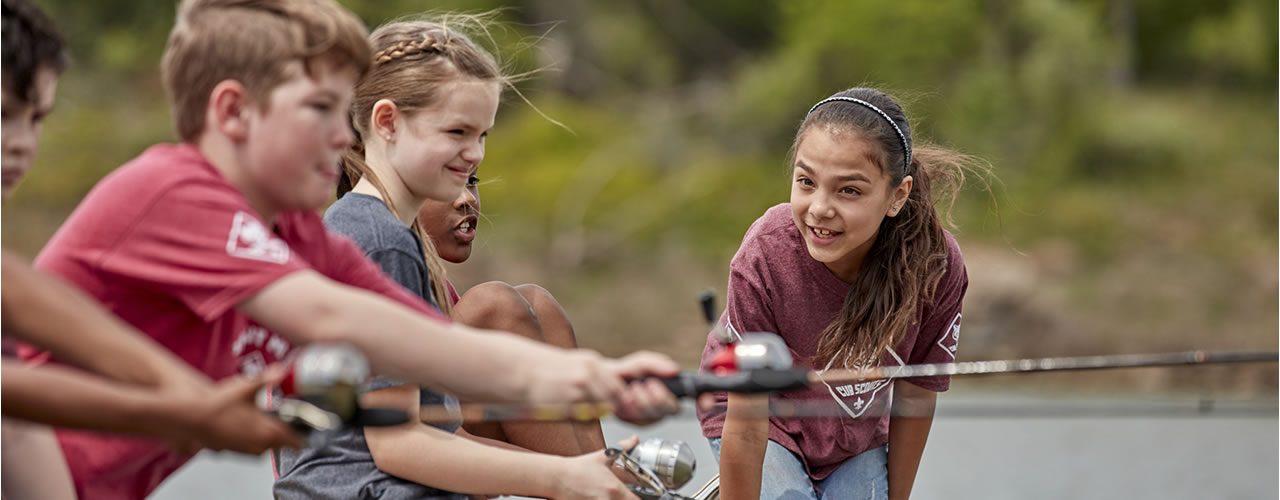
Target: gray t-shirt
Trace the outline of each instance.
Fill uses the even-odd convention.
[[[283,500],[302,499],[420,499],[430,498],[463,499],[467,496],[424,486],[386,474],[377,468],[366,444],[362,427],[337,430],[323,437],[324,446],[295,450],[282,450],[278,464],[279,476],[274,487],[275,498]],[[386,205],[376,197],[348,192],[326,211],[324,220],[330,230],[348,236],[396,282],[438,307],[431,293],[431,278],[416,233],[392,215]],[[443,405],[457,409],[458,402],[451,396],[421,388],[421,405]],[[368,391],[400,386],[405,382],[383,377],[376,377],[364,387]],[[459,427],[459,422],[436,426],[452,433]]]

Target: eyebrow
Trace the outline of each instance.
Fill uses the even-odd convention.
[[[840,182],[852,182],[859,181],[867,183],[871,183],[870,179],[860,173],[853,173],[855,174],[838,176],[835,179]],[[811,176],[815,176],[814,171],[801,160],[796,160],[796,167],[801,169]]]

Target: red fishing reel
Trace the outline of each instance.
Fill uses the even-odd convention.
[[[712,333],[723,346],[713,357],[709,364],[709,371],[715,374],[726,374],[744,371],[765,369],[774,370],[787,370],[793,367],[793,359],[789,349],[781,337],[773,333],[755,332],[743,334],[740,337],[724,324],[719,323],[716,312],[714,293],[705,290],[699,298],[704,318],[712,328]]]
[[[674,377],[662,379],[667,388],[678,397],[690,397],[709,392],[729,392],[751,394],[775,393],[806,388],[809,384],[808,371],[794,368],[791,353],[783,340],[777,334],[760,332],[745,333],[740,336],[728,332],[726,328],[718,324],[715,312],[714,296],[709,292],[704,292],[700,298],[704,316],[713,327],[713,331],[725,346],[720,351],[714,354],[707,373],[684,372]]]
[[[745,371],[760,370],[791,370],[793,365],[793,359],[785,342],[777,334],[760,332],[743,333],[740,340],[735,339],[725,343],[724,347],[714,355],[709,365],[709,371],[716,374],[727,374]]]

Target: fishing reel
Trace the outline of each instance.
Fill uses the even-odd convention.
[[[606,455],[615,460],[614,465],[626,470],[640,485],[628,485],[629,489],[643,500],[684,500],[688,498],[674,492],[692,480],[696,469],[696,459],[689,445],[683,441],[648,438],[627,451],[611,447],[606,450]]]
[[[747,394],[768,394],[807,388],[809,383],[807,370],[792,367],[792,357],[783,340],[774,333],[748,333],[742,335],[742,339],[728,346],[717,353],[710,363],[711,373],[682,372],[676,376],[660,379],[677,398],[691,397],[710,392],[731,392]]]
[[[393,426],[408,422],[408,415],[403,410],[362,408],[359,404],[360,389],[370,376],[369,364],[361,352],[350,346],[342,344],[310,344],[299,349],[287,366],[285,375],[277,388],[265,388],[257,394],[256,401],[259,407],[272,413],[302,433],[330,431],[346,426]]]
[[[774,333],[753,332],[742,334],[740,340],[728,342],[725,347],[713,357],[709,366],[714,373],[757,370],[790,370],[793,366],[793,358],[787,345],[781,337]]]
[[[677,398],[693,397],[708,392],[729,392],[753,394],[765,394],[802,389],[808,386],[808,372],[794,367],[790,350],[780,336],[773,333],[755,332],[738,335],[729,333],[725,327],[716,323],[714,295],[706,291],[700,298],[705,319],[713,326],[713,332],[725,346],[710,359],[708,373],[682,372],[676,376],[660,379]]]

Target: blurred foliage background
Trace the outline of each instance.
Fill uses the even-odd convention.
[[[484,216],[473,260],[448,272],[463,287],[484,281],[537,282],[554,292],[574,319],[581,345],[615,355],[643,348],[669,353],[686,366],[695,367],[706,335],[694,298],[707,287],[724,294],[728,263],[747,226],[769,206],[786,201],[789,187],[784,158],[799,120],[813,102],[849,86],[884,87],[905,102],[918,136],[984,157],[999,177],[993,194],[972,179],[954,211],[971,279],[960,359],[1208,349],[1274,349],[1277,344],[1277,4],[1266,0],[1005,0],[789,1],[677,0],[345,1],[370,26],[426,10],[473,12],[500,10],[489,42],[514,71],[541,70],[518,87],[529,103],[508,91],[481,170]],[[91,1],[38,0],[70,39],[75,64],[60,82],[57,111],[48,122],[36,168],[3,211],[3,245],[33,256],[95,181],[154,142],[174,140],[157,69],[176,6],[172,0]],[[995,378],[984,381],[1033,388],[1073,385],[1078,390],[1275,391],[1276,368],[1272,365]]]

